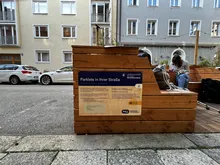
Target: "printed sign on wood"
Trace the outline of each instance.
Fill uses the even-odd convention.
[[[141,115],[142,103],[142,87],[143,89],[142,80],[142,72],[122,72],[100,71],[80,71],[78,76],[79,88],[79,116],[112,116],[116,115],[118,116],[133,115],[131,116]]]

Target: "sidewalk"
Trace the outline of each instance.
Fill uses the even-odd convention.
[[[220,164],[220,133],[218,134],[164,134],[114,135],[96,135],[48,136],[27,136],[23,137],[17,136],[0,136],[0,165],[77,165],[155,165],[216,165]]]

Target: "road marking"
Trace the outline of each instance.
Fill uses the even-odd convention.
[[[28,108],[24,110],[18,113],[23,113],[30,110],[30,108]]]

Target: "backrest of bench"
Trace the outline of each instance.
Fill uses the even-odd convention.
[[[220,80],[220,70],[213,68],[203,68],[195,67],[191,67],[190,70],[190,78],[191,80],[189,81],[194,82],[201,82],[202,79],[210,78],[216,80]]]

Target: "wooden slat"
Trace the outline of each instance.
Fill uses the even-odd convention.
[[[216,80],[220,80],[220,71],[215,69],[216,68],[194,68],[190,69],[190,79],[191,83],[193,81],[200,81],[200,83],[202,79],[210,78]]]
[[[170,90],[172,91],[164,90],[159,91],[161,92],[161,95],[166,96],[172,96],[170,95],[178,96],[182,96],[193,95],[197,96],[198,94],[191,91],[181,90]]]
[[[109,69],[135,69],[133,68],[142,69],[147,69],[152,68],[149,63],[148,59],[146,58],[142,58],[132,55],[121,55],[123,56],[117,55],[90,55],[78,54],[74,54],[73,57],[73,67],[76,68],[90,68],[90,69],[94,68]]]
[[[74,69],[73,73],[74,81],[76,81],[77,83],[78,79],[78,75],[79,71],[89,71],[89,72],[92,71],[111,71],[115,72],[113,71],[122,72],[142,72],[143,76],[143,78],[142,82],[145,83],[156,83],[156,80],[154,74],[151,69],[90,69],[88,70],[88,68],[82,68],[78,69]]]
[[[188,121],[195,120],[196,112],[196,110],[194,109],[143,109],[142,111],[142,115],[140,116],[102,116],[96,117],[98,116],[79,116],[79,110],[75,109],[74,112],[74,120],[77,121]]]
[[[160,90],[157,83],[147,83],[149,84],[144,83],[143,86],[142,94],[143,96],[154,95],[160,95]],[[79,82],[74,82],[74,95],[78,96],[78,85],[77,83]]]
[[[214,68],[195,68],[195,72],[199,74],[220,74],[220,71]]]
[[[197,95],[188,95],[184,96],[178,95],[172,95],[170,96],[164,95],[160,96],[143,96],[142,101],[142,109],[179,109],[192,109],[196,107],[197,105]],[[77,109],[79,108],[79,98],[74,96],[74,108]]]
[[[122,54],[132,55],[136,55],[137,57],[138,53],[138,48],[134,47],[109,47],[107,48],[99,46],[72,46],[73,53],[76,54],[119,54],[124,55]]]
[[[108,133],[106,134],[113,133],[162,133],[180,133],[193,132],[194,130],[194,125],[195,125],[194,121],[114,121],[106,122],[102,121],[104,122],[74,122],[74,129],[76,134],[103,134]]]

